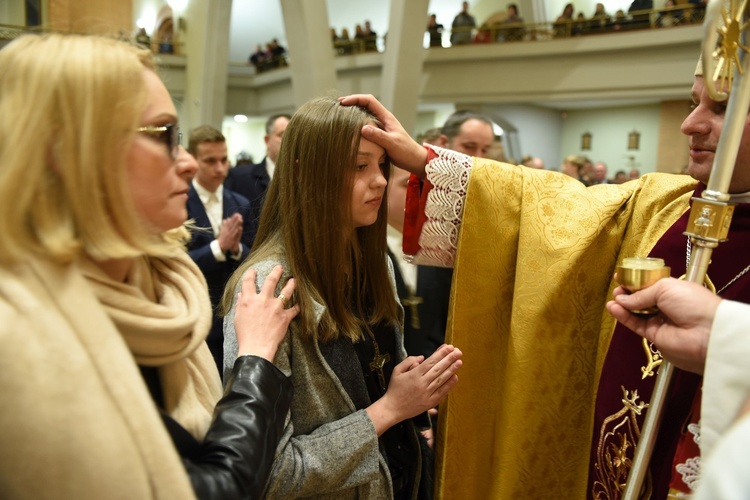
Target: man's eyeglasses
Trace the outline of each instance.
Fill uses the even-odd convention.
[[[172,159],[176,159],[179,154],[179,147],[181,143],[182,137],[178,124],[173,123],[161,126],[146,126],[138,128],[137,132],[147,135],[160,142],[164,143],[167,147]]]

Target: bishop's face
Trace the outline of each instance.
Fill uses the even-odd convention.
[[[692,90],[693,110],[684,121],[681,128],[682,132],[690,138],[690,158],[688,166],[688,174],[704,183],[708,182],[725,116],[727,101],[721,102],[712,100],[706,91],[703,78],[697,75]],[[740,193],[750,191],[750,116],[745,121],[730,188],[731,193]]]

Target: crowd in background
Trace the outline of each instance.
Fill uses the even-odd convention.
[[[707,0],[690,0],[685,4],[677,5],[675,0],[665,0],[663,7],[654,12],[654,0],[633,0],[627,11],[620,9],[613,14],[608,13],[602,3],[597,3],[591,17],[580,11],[576,13],[572,3],[566,4],[562,12],[554,21],[547,23],[526,23],[515,3],[508,3],[504,16],[493,15],[491,19],[503,19],[478,25],[475,18],[469,11],[469,2],[463,2],[462,9],[451,22],[450,45],[457,45],[557,38],[639,29],[669,27],[702,22]],[[378,51],[378,34],[372,28],[370,20],[354,26],[353,35],[346,26],[339,31],[333,27],[329,28],[331,39],[336,55],[345,55]],[[288,65],[286,49],[275,38],[264,45],[259,43],[248,58],[248,62],[260,72]],[[175,53],[174,43],[168,33],[155,43],[142,27],[134,34],[137,43],[157,53]],[[442,47],[445,25],[437,21],[437,14],[431,14],[425,30],[429,37],[429,47]]]
[[[586,156],[578,155],[568,155],[563,160],[560,171],[569,176],[577,179],[587,186],[602,184],[621,184],[629,180],[634,180],[640,178],[640,173],[638,169],[634,167],[630,168],[627,172],[623,169],[617,170],[612,178],[608,178],[608,169],[606,163],[601,161],[593,162]]]
[[[279,44],[278,40],[275,37],[272,41],[267,43],[265,50],[261,44],[258,44],[255,51],[249,56],[249,61],[256,69],[256,71],[261,72],[276,68],[282,67],[287,65],[286,56],[287,52],[285,48]]]
[[[506,156],[501,137],[493,134],[493,139],[488,143],[486,151],[481,154],[474,154],[482,157],[512,164],[519,164],[531,168],[553,170],[557,170],[578,180],[586,186],[601,184],[621,184],[630,180],[638,179],[641,175],[639,169],[635,167],[626,167],[616,170],[613,176],[609,177],[609,171],[606,163],[602,161],[593,161],[586,156],[573,154],[565,156],[561,162],[559,169],[546,167],[542,158],[530,154],[522,156],[520,160]],[[423,144],[441,145],[440,138],[443,133],[443,128],[436,127],[417,134],[416,141]]]
[[[658,11],[654,11],[654,0],[634,0],[626,12],[620,9],[613,14],[607,13],[602,3],[597,3],[592,15],[588,16],[583,12],[576,13],[572,3],[566,4],[561,14],[552,23],[534,23],[526,24],[524,18],[520,15],[518,5],[514,3],[507,4],[505,15],[497,21],[488,22],[478,25],[474,16],[470,14],[468,2],[463,2],[462,9],[455,17],[451,25],[450,44],[455,45],[558,38],[639,29],[668,27],[702,22],[705,12],[706,0],[690,0],[687,4],[678,6],[674,0],[666,0],[664,4]],[[429,19],[426,30],[430,37],[430,47],[442,47],[442,35],[444,28],[433,13]]]
[[[518,5],[514,3],[507,4],[505,15],[501,22],[484,23],[478,27],[475,17],[469,13],[469,2],[463,2],[462,9],[455,17],[451,25],[450,44],[457,45],[558,38],[637,29],[667,27],[702,22],[707,0],[690,0],[687,5],[677,7],[675,0],[666,0],[662,9],[653,12],[653,0],[634,0],[627,12],[620,9],[610,16],[602,3],[597,3],[593,14],[589,18],[582,12],[575,13],[573,3],[566,4],[561,14],[551,23],[541,23],[526,24],[524,18],[520,15]],[[346,26],[339,31],[334,27],[330,27],[330,36],[336,55],[345,55],[378,51],[378,34],[372,28],[370,20],[366,20],[363,24],[355,24],[353,36]],[[260,43],[248,59],[259,73],[288,65],[286,49],[275,38],[264,47]],[[437,14],[430,14],[426,28],[430,47],[442,47],[445,26],[437,21]],[[142,28],[135,38],[139,43],[150,46],[150,39]]]
[[[350,36],[348,28],[342,28],[341,33],[337,35],[336,28],[331,28],[331,36],[333,47],[338,55],[345,55],[355,53],[370,52],[374,52],[378,51],[377,44],[377,33],[372,28],[370,20],[366,20],[363,24],[356,24],[354,30],[354,35]]]

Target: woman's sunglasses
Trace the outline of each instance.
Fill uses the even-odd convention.
[[[179,147],[181,143],[182,137],[178,124],[173,123],[161,126],[146,126],[138,128],[137,132],[144,134],[166,145],[172,159],[176,159],[179,154]]]

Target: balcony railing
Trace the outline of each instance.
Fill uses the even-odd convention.
[[[666,28],[701,23],[705,12],[705,6],[682,5],[663,9],[636,11],[626,14],[620,11],[614,15],[600,15],[585,19],[581,18],[543,23],[502,23],[482,26],[478,28],[456,28],[452,31],[444,31],[444,38],[449,37],[448,33],[457,35],[454,39],[463,40],[463,44],[532,41],[546,40],[629,31],[633,30]]]
[[[368,52],[377,52],[378,50],[376,36],[366,36],[362,37],[356,37],[353,39],[349,40],[338,38],[333,41],[334,50],[336,55],[343,55],[358,54]]]
[[[37,27],[25,27],[9,25],[0,24],[0,49],[16,38],[26,33],[42,33],[41,29]]]
[[[184,55],[184,43],[165,40],[160,42],[150,39],[146,40],[140,39],[136,36],[130,37],[121,33],[117,35],[119,38],[127,40],[149,49],[156,54],[171,54]],[[19,36],[26,34],[59,33],[72,33],[87,34],[83,32],[57,30],[40,27],[18,26],[0,24],[0,48]]]

